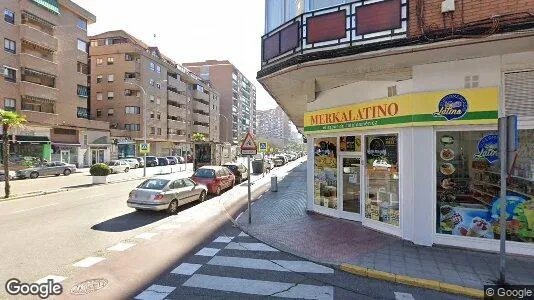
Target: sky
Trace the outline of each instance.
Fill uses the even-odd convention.
[[[156,45],[162,53],[179,63],[202,61],[207,59],[228,60],[232,63],[250,80],[255,83],[257,91],[257,110],[276,108],[277,104],[256,80],[256,74],[260,67],[261,36],[264,32],[264,0],[152,0],[148,1],[134,0],[72,0],[77,4],[97,16],[97,22],[88,26],[88,34],[93,35],[112,30],[122,29],[151,46]]]

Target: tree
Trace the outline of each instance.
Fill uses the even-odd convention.
[[[3,162],[4,170],[5,192],[5,198],[9,198],[10,194],[9,165],[9,136],[8,138],[9,129],[13,127],[18,127],[22,125],[27,122],[25,117],[21,115],[16,112],[7,111],[0,109],[0,121],[2,125],[3,143]]]
[[[205,135],[201,133],[195,133],[194,135],[193,133],[192,140],[194,142],[201,142],[205,141]]]

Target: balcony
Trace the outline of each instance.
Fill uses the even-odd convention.
[[[23,24],[19,24],[20,32],[20,38],[42,47],[48,49],[52,51],[57,51],[58,47],[58,39],[53,36],[43,32],[33,27]]]
[[[53,75],[57,75],[58,71],[58,67],[57,63],[31,54],[25,53],[20,53],[20,66],[23,67],[34,69]]]
[[[210,112],[210,108],[208,104],[203,103],[199,101],[193,101],[193,110],[199,110],[208,113]]]
[[[32,97],[45,99],[56,100],[59,98],[59,89],[50,87],[43,85],[37,84],[25,81],[21,81],[20,86],[20,91],[21,95],[31,96]]]
[[[187,101],[187,99],[185,95],[169,91],[168,94],[168,101],[175,102],[182,105],[186,105]]]
[[[193,92],[193,98],[196,99],[207,101],[209,101],[209,95],[203,91],[195,90]]]
[[[187,136],[184,134],[172,133],[168,133],[168,139],[174,142],[186,142],[187,140]]]
[[[169,76],[168,79],[168,85],[173,87],[177,89],[175,90],[182,92],[186,91],[187,86],[185,85],[187,84],[179,79]]]
[[[195,133],[209,134],[209,126],[199,125],[192,125],[192,132]]]
[[[186,123],[182,121],[180,121],[168,120],[167,125],[167,126],[169,129],[178,130],[185,130],[186,128]]]
[[[186,117],[186,109],[184,108],[177,107],[172,105],[168,105],[168,113],[167,111],[168,116],[179,117],[183,119],[187,118]]]
[[[194,112],[193,115],[194,121],[205,123],[209,123],[210,119],[209,115],[206,115]]]
[[[350,55],[349,50],[360,51],[362,45],[382,43],[384,49],[391,46],[391,41],[407,38],[408,5],[406,0],[377,1],[371,2],[359,0],[348,3],[309,12],[300,15],[269,32],[262,37],[261,70],[258,74],[259,78],[278,70],[274,66],[283,61],[292,60],[283,65],[286,67],[293,64],[320,59],[319,55],[312,55],[312,53],[323,52],[328,52],[328,57]]]

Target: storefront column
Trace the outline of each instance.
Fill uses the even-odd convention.
[[[52,148],[50,143],[46,143],[48,144],[43,144],[42,149],[42,158],[48,161],[51,161]]]
[[[312,137],[308,137],[307,142],[307,173],[306,171],[307,179],[307,199],[306,204],[307,210],[312,211],[315,209],[313,208],[314,202],[314,142]]]

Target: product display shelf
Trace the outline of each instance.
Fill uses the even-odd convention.
[[[528,178],[520,176],[514,175],[509,175],[510,177],[518,179],[527,181],[534,182],[534,179],[532,178]],[[500,173],[495,171],[487,170],[477,169],[473,169],[474,171],[487,173],[496,175],[500,175]]]

